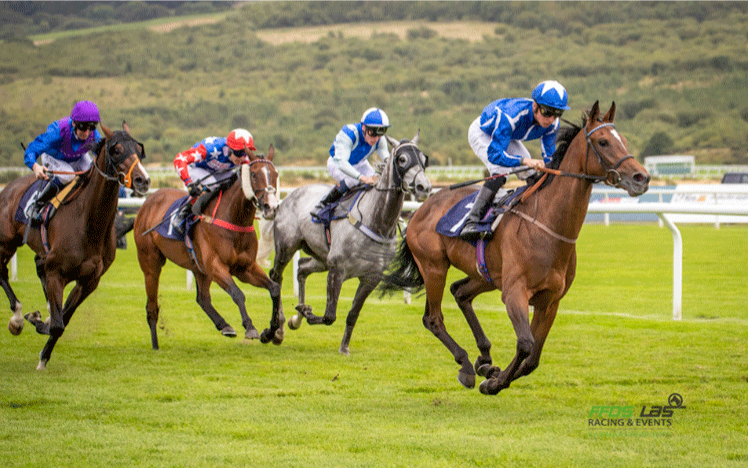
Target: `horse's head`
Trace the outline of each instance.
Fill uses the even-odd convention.
[[[589,113],[584,130],[587,143],[587,159],[590,152],[594,153],[597,164],[591,165],[586,169],[590,175],[597,175],[609,185],[626,190],[630,196],[639,196],[647,191],[650,178],[649,172],[629,153],[626,139],[617,132],[613,123],[615,112],[615,103],[613,102],[611,107],[605,115],[600,117],[599,103],[596,101]]]
[[[262,213],[263,218],[269,220],[274,219],[279,204],[279,200],[277,196],[278,178],[278,173],[272,162],[274,155],[274,148],[271,143],[267,155],[258,154],[248,149],[245,150],[249,158],[249,163],[243,165],[241,169],[242,187],[246,198],[254,203]]]
[[[431,183],[424,171],[428,165],[428,157],[418,148],[419,132],[416,135],[411,141],[406,139],[398,141],[386,135],[388,143],[392,146],[391,160],[390,165],[392,170],[390,175],[394,180],[394,184],[404,192],[414,194],[419,201],[424,200],[430,194],[431,188]]]
[[[118,181],[120,185],[133,190],[136,195],[146,195],[150,186],[150,177],[141,162],[145,157],[144,146],[132,137],[127,124],[123,121],[123,131],[112,131],[101,123],[101,128],[106,138],[100,144],[97,153],[104,158],[105,167],[103,173],[108,178]]]

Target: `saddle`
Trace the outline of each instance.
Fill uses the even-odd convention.
[[[330,246],[331,241],[330,228],[332,221],[347,218],[349,212],[356,201],[362,194],[373,188],[373,185],[363,184],[352,188],[337,201],[331,203],[325,206],[315,214],[310,215],[313,223],[322,224],[324,228],[328,247]]]
[[[73,180],[62,188],[47,204],[39,213],[36,217],[29,219],[28,214],[36,201],[36,195],[43,187],[48,182],[43,180],[37,180],[33,182],[22,196],[16,211],[15,216],[15,221],[34,227],[47,226],[59,207],[71,199],[77,194],[77,190],[83,183],[85,178],[76,176]]]
[[[484,217],[477,226],[479,232],[494,232],[503,214],[519,203],[521,194],[530,186],[525,185],[509,191],[502,189],[498,191]],[[477,190],[457,202],[438,222],[436,226],[436,232],[449,237],[458,237],[460,234],[472,206],[478,194]]]

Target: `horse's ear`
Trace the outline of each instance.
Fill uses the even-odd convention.
[[[412,140],[411,142],[415,145],[417,145],[419,140],[420,133],[420,129],[419,128],[416,134]]]
[[[591,126],[594,126],[597,121],[599,117],[599,101],[596,101],[593,105],[589,113],[587,124]]]
[[[399,142],[388,135],[385,135],[385,137],[388,143],[391,145],[392,149],[393,149],[399,145]]]
[[[258,159],[256,152],[250,149],[245,145],[245,152],[247,155],[249,160],[252,161]]]
[[[269,147],[268,152],[266,156],[266,159],[270,161],[273,159],[275,150],[273,144],[271,143]]]
[[[101,128],[106,138],[106,139],[110,139],[112,137],[113,133],[110,129],[103,124],[103,122],[99,125],[101,125]]]
[[[611,107],[608,111],[603,118],[604,123],[605,122],[613,122],[615,115],[616,106],[615,108],[615,103],[613,100]]]
[[[126,121],[124,119],[122,125],[124,131],[129,135],[130,135],[130,130],[128,125]]]

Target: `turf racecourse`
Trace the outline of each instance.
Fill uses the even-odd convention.
[[[448,352],[422,325],[423,297],[406,306],[399,296],[368,301],[353,336],[350,357],[337,354],[345,312],[333,326],[288,331],[281,347],[221,337],[194,302],[194,291],[186,291],[184,272],[170,264],[162,279],[161,352],[152,352],[145,317],[143,284],[131,237],[97,290],[77,312],[55,351],[46,372],[34,371],[44,341],[28,323],[21,336],[0,332],[0,465],[7,467],[189,467],[246,466],[301,467],[577,467],[591,466],[734,467],[748,465],[748,307],[746,301],[748,270],[747,227],[681,226],[684,240],[683,321],[672,322],[672,240],[669,232],[654,225],[586,225],[581,232],[577,281],[565,299],[536,371],[493,398],[461,387],[456,380],[457,367]],[[496,292],[476,300],[476,309],[493,344],[494,361],[504,367],[513,354],[516,339]],[[27,313],[44,307],[30,252],[26,247],[19,254],[19,280],[13,283]],[[446,326],[475,359],[475,344],[458,309],[449,296],[445,302]],[[269,321],[270,299],[265,291],[243,285],[252,319],[261,331]],[[239,315],[226,293],[213,287],[215,305],[238,331]],[[677,392],[684,402],[669,418],[645,417]],[[324,274],[309,280],[310,303],[320,312],[324,303]],[[283,298],[287,317],[295,306],[288,268]],[[356,284],[345,283],[340,310],[347,310]],[[641,426],[655,419],[666,426]]]

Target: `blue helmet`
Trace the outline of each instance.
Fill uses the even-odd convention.
[[[558,109],[567,110],[571,109],[567,106],[568,97],[567,90],[558,82],[553,80],[542,81],[533,91],[532,96],[533,100],[539,104],[549,107]]]
[[[361,123],[369,127],[384,127],[386,128],[390,126],[388,117],[385,112],[377,108],[371,108],[365,111],[361,119]]]

